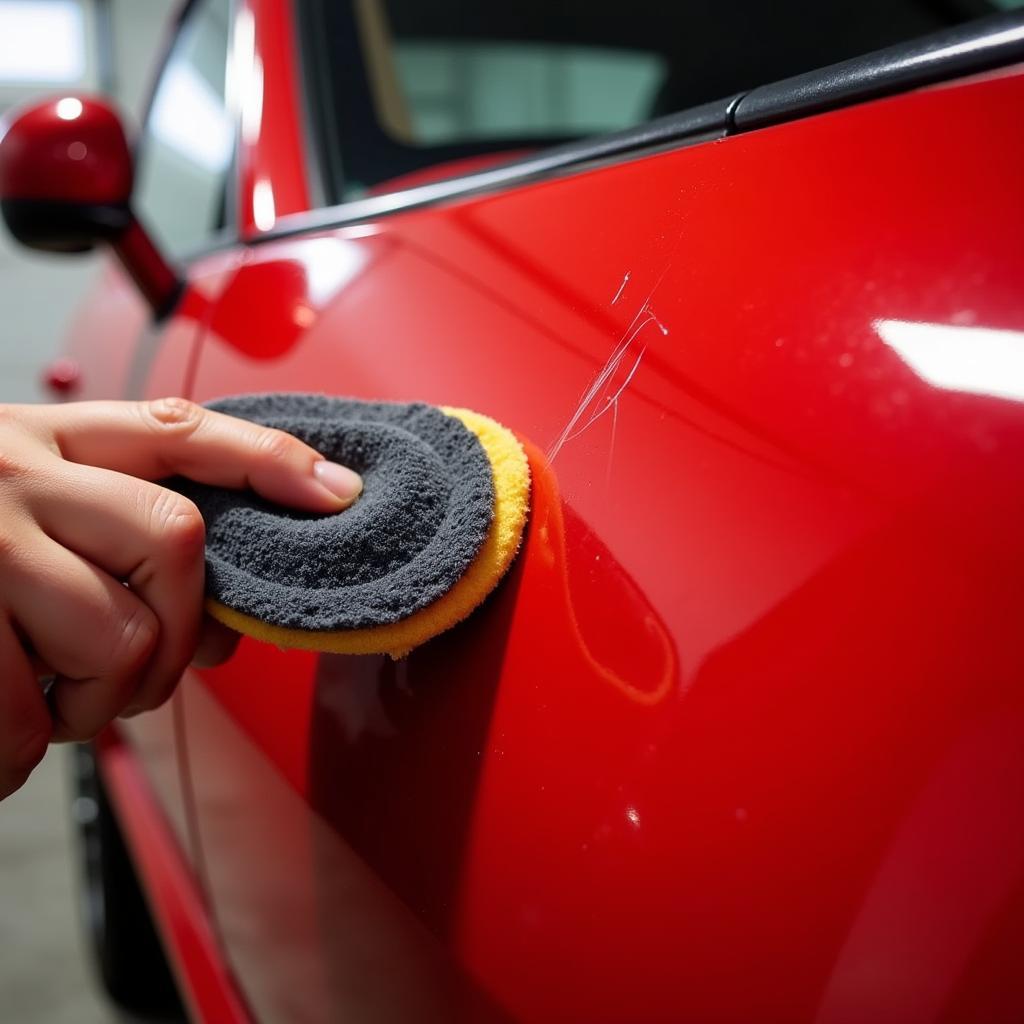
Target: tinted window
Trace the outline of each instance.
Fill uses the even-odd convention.
[[[897,43],[1015,4],[1017,0],[684,0],[632,0],[520,0],[486,4],[475,0],[310,0],[314,11],[309,39],[312,60],[319,61],[327,80],[325,117],[337,199],[404,185],[389,179],[482,154],[507,155],[596,133],[619,129]]]
[[[156,88],[141,143],[135,200],[143,218],[170,252],[178,256],[204,243],[225,224],[227,183],[233,156],[234,129],[224,101],[231,0],[201,0],[192,9],[175,42]]]

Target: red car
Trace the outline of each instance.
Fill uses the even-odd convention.
[[[996,1022],[1024,1020],[1024,65],[1024,14],[953,0],[707,4],[318,2],[198,0],[182,12],[132,161],[116,117],[100,100],[67,96],[21,114],[0,145],[3,212],[21,240],[51,250],[110,243],[118,256],[79,315],[52,383],[75,398],[301,390],[472,407],[505,423],[530,445],[535,487],[525,547],[501,588],[463,624],[399,661],[284,651],[246,638],[223,668],[190,672],[162,710],[114,726],[76,756],[89,923],[108,990],[136,1011],[183,1003],[195,1021],[389,1021]]]

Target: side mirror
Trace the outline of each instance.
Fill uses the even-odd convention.
[[[0,210],[13,236],[24,245],[45,251],[70,253],[88,251],[100,242],[110,244],[158,318],[171,310],[181,293],[181,281],[132,211],[130,203],[134,174],[133,160],[120,119],[107,103],[97,98],[69,96],[37,103],[14,113],[0,133]]]

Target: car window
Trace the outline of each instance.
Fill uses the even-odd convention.
[[[200,0],[189,10],[156,86],[139,148],[135,204],[143,218],[169,252],[177,257],[201,245],[226,225],[228,180],[234,151],[234,128],[225,103],[225,83],[229,38],[231,0]]]
[[[427,145],[513,137],[560,137],[609,131],[635,124],[646,116],[667,76],[668,62],[662,54],[597,46],[589,47],[558,43],[473,40],[435,40],[411,38],[393,40],[390,55],[400,88],[399,102],[387,103],[388,92],[379,89],[374,97],[378,115],[392,136],[410,144]]]
[[[474,0],[310,0],[314,11],[307,34],[308,59],[325,73],[316,79],[335,201],[404,186],[427,169],[449,165],[452,175],[471,168],[466,160],[495,160],[586,136],[620,129],[907,40],[1017,4],[1020,0],[699,0],[671,3],[660,0],[636,0],[624,7],[619,0],[522,0],[492,5]]]

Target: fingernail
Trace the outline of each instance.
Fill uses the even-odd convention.
[[[319,483],[334,495],[346,503],[350,503],[356,499],[363,490],[363,482],[361,477],[353,471],[339,464],[324,460],[314,463],[313,472]]]

